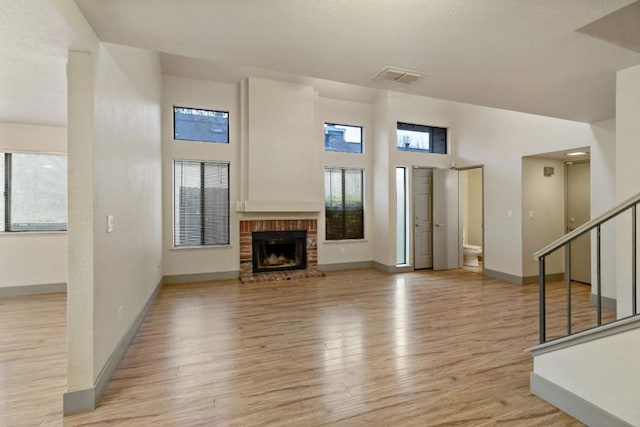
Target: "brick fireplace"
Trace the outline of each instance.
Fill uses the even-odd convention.
[[[241,220],[240,225],[240,279],[242,283],[265,282],[269,281],[299,279],[304,278],[325,276],[317,268],[317,220]],[[252,238],[255,231],[261,234],[265,232],[282,232],[280,231],[306,232],[306,268],[296,269],[285,269],[278,271],[272,271],[254,272],[254,247]]]

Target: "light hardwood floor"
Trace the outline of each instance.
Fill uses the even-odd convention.
[[[514,286],[462,270],[392,274],[368,270],[330,273],[324,278],[242,285],[235,281],[164,286],[94,411],[62,418],[62,395],[65,389],[65,295],[53,295],[0,299],[0,425],[124,425],[131,426],[254,425],[411,425],[450,426],[455,425],[572,426],[581,424],[528,392],[532,361],[524,349],[538,343],[537,286]],[[550,335],[563,329],[564,285],[552,284],[549,291]],[[575,324],[588,325],[595,315],[588,302],[588,287],[574,285]]]

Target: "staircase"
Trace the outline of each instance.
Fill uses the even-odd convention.
[[[540,321],[540,345],[527,350],[534,356],[534,368],[531,374],[531,392],[590,426],[640,426],[640,333],[640,318],[638,314],[637,291],[637,207],[640,202],[640,193],[596,218],[586,223],[534,254],[539,263]],[[619,225],[624,219],[619,215],[631,211],[631,240],[629,250],[631,254],[631,279],[628,290],[630,294],[630,315],[603,324],[602,308],[601,245],[601,226],[617,219]],[[571,244],[578,238],[588,233],[596,233],[596,275],[595,280],[596,326],[585,330],[572,330],[571,292]],[[551,340],[547,340],[546,283],[546,258],[559,250],[564,250],[566,291],[566,334]]]

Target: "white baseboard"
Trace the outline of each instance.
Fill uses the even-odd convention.
[[[530,389],[532,393],[589,426],[624,427],[632,427],[632,425],[612,414],[596,406],[573,393],[538,375],[532,372],[530,376]]]
[[[156,297],[162,287],[163,281],[161,280],[145,304],[143,308],[113,351],[107,362],[100,373],[94,385],[90,388],[68,392],[65,392],[63,396],[63,415],[70,415],[76,413],[83,412],[95,409],[96,406],[117,366],[129,347],[139,328],[146,314]]]
[[[40,294],[61,293],[66,293],[67,287],[67,283],[52,283],[50,284],[42,284],[28,285],[4,287],[0,287],[0,297],[10,297],[30,295]]]

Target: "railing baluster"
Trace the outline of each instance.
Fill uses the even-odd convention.
[[[565,273],[567,289],[567,335],[571,335],[571,304],[572,300],[571,293],[571,242],[569,241],[566,246],[565,259]]]
[[[640,193],[607,212],[578,227],[556,241],[548,245],[534,254],[539,264],[539,312],[540,344],[547,342],[546,335],[546,257],[565,246],[565,272],[567,299],[567,336],[572,335],[572,275],[571,271],[572,267],[571,257],[573,241],[583,236],[591,236],[592,232],[596,231],[596,294],[597,326],[602,326],[602,302],[603,298],[602,291],[602,224],[607,223],[623,213],[631,210],[632,225],[631,230],[632,239],[631,252],[632,260],[631,264],[632,272],[631,278],[632,286],[631,294],[632,304],[632,316],[639,316],[638,309],[638,255],[638,224],[637,209],[640,204]]]
[[[596,279],[597,287],[597,324],[599,327],[602,323],[602,319],[601,306],[602,308],[601,299],[601,226],[600,223],[597,227],[597,263],[596,267],[597,275]]]
[[[637,258],[636,254],[637,248],[637,232],[636,228],[637,222],[637,205],[634,204],[632,207],[632,282],[632,314],[635,315],[637,314],[637,294],[636,296],[637,288],[637,265],[636,267]]]
[[[546,279],[545,274],[545,256],[541,256],[539,259],[539,312],[540,344],[546,342],[546,308],[545,283]]]

